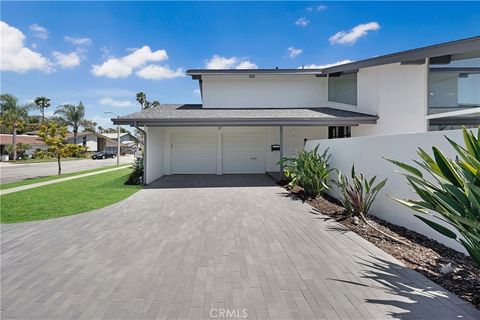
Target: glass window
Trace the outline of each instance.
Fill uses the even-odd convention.
[[[353,105],[357,105],[357,73],[348,73],[346,74],[330,74],[328,80],[328,101],[343,103]]]
[[[429,113],[439,113],[476,107],[480,107],[480,52],[473,52],[440,57],[430,58],[428,82],[428,96]]]
[[[328,138],[331,139],[342,138],[346,138],[351,137],[351,127],[347,126],[330,126],[328,129]]]

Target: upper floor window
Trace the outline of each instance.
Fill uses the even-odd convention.
[[[428,82],[428,99],[429,113],[439,113],[476,107],[480,107],[480,52],[471,52],[431,58],[430,58]]]
[[[353,105],[357,105],[357,73],[335,73],[329,74],[328,81],[328,100],[330,101],[348,104]]]

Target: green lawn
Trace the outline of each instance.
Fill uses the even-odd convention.
[[[36,183],[41,182],[53,180],[66,177],[74,176],[87,173],[95,172],[117,167],[115,164],[111,166],[106,166],[98,168],[81,171],[69,173],[58,175],[47,176],[35,178],[31,178],[20,181],[3,184],[0,184],[0,190],[8,189],[17,187]],[[123,166],[129,166],[129,164],[124,164]]]
[[[141,189],[141,186],[123,185],[131,171],[130,167],[105,173],[44,186],[0,196],[0,223],[9,223],[22,222],[47,219],[71,215],[104,207],[115,203],[128,197]]]

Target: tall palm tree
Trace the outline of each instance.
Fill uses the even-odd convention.
[[[12,129],[12,134],[13,156],[15,161],[17,157],[17,145],[16,141],[17,129],[21,129],[23,127],[28,116],[29,105],[20,105],[17,98],[10,94],[2,94],[0,97],[0,119],[1,123],[8,127]]]
[[[141,106],[142,111],[144,109],[146,105],[145,106],[146,101],[147,103],[146,94],[142,92],[140,92],[136,94],[136,99],[137,101]]]
[[[79,127],[83,125],[84,121],[85,114],[85,110],[84,106],[82,102],[80,102],[79,105],[74,105],[68,104],[62,105],[58,107],[54,114],[61,116],[66,123],[72,127],[74,136],[73,136],[75,145],[77,142],[77,136]]]
[[[41,97],[37,97],[34,101],[34,103],[38,109],[40,109],[42,113],[42,123],[44,123],[45,117],[44,113],[46,108],[47,108],[51,106],[50,101],[51,100],[43,96],[39,96]]]

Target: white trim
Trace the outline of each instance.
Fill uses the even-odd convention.
[[[478,108],[473,108],[456,111],[447,112],[434,114],[428,115],[427,114],[426,119],[430,120],[431,119],[435,119],[447,117],[451,117],[458,116],[467,115],[471,114],[480,113],[480,107],[476,107]]]

